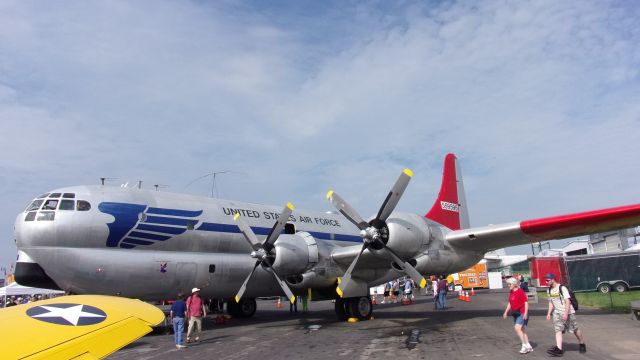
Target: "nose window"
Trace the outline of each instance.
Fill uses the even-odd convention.
[[[38,210],[42,204],[44,200],[34,200],[27,208],[25,211],[27,211]]]
[[[74,210],[75,206],[75,201],[71,200],[61,200],[60,203],[59,210]]]
[[[91,209],[91,206],[89,202],[82,200],[78,200],[77,205],[77,210],[80,211],[87,211]]]
[[[49,198],[59,198],[61,195],[61,193],[51,193],[49,196]]]
[[[37,221],[53,221],[55,218],[55,212],[51,211],[39,211],[37,215]]]
[[[42,208],[42,210],[55,210],[57,207],[59,200],[51,200],[51,199],[46,201]]]

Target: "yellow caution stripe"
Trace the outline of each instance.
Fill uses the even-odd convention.
[[[327,199],[331,199],[332,196],[334,192],[335,191],[332,190],[328,191],[328,192],[326,196]]]

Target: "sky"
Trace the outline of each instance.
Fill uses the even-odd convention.
[[[160,183],[163,191],[212,196],[212,177],[202,176],[217,171],[215,197],[277,205],[290,201],[299,209],[333,211],[324,194],[333,188],[365,216],[374,214],[403,168],[413,169],[415,175],[396,210],[425,214],[439,191],[444,155],[455,152],[462,167],[472,226],[496,224],[636,203],[640,203],[638,140],[640,121],[640,8],[632,1],[321,1],[70,1],[50,2],[0,0],[0,264],[7,266],[16,258],[13,224],[16,217],[36,195],[65,185],[98,184],[103,176],[111,186],[141,181],[144,189]],[[509,252],[530,252],[530,245]]]

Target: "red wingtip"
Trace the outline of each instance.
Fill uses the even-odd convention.
[[[442,182],[440,191],[437,199],[429,212],[424,217],[437,222],[453,230],[458,230],[461,228],[459,203],[456,168],[456,156],[450,153],[445,156]]]
[[[637,225],[640,217],[640,204],[633,205],[578,213],[545,218],[523,221],[520,224],[522,231],[530,235],[546,240],[571,237],[629,227]]]

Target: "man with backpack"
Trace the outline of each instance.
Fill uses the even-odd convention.
[[[579,353],[586,353],[586,346],[581,332],[576,322],[575,309],[577,307],[577,302],[569,289],[564,285],[557,282],[555,274],[549,272],[545,277],[548,287],[549,306],[547,316],[547,321],[553,318],[553,322],[555,333],[556,344],[546,352],[553,357],[562,357],[564,353],[563,346],[563,334],[567,331],[574,334],[579,342]],[[576,304],[574,308],[572,302]]]

